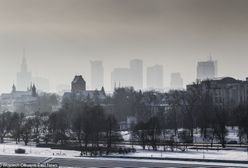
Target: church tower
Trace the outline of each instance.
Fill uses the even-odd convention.
[[[71,83],[71,90],[72,92],[76,92],[85,91],[86,89],[86,83],[82,76],[80,75],[76,75]]]
[[[36,87],[33,83],[33,85],[31,89],[33,98],[34,97],[38,96],[37,95]]]
[[[15,93],[16,92],[16,88],[14,84],[13,83],[12,89],[12,93]]]

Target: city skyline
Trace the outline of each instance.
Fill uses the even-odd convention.
[[[18,166],[27,167],[247,167],[248,163],[248,45],[248,0],[0,0],[0,165],[8,167]]]
[[[68,84],[74,74],[82,74],[86,81],[91,81],[89,60],[102,60],[104,68],[104,83],[106,90],[111,90],[111,71],[116,67],[128,67],[130,59],[142,59],[144,67],[160,64],[164,66],[164,82],[165,88],[170,86],[170,74],[179,71],[184,79],[184,86],[194,81],[196,76],[195,68],[198,61],[205,61],[211,52],[214,59],[218,60],[219,76],[231,76],[238,79],[244,79],[247,75],[246,63],[248,59],[247,45],[248,41],[247,35],[248,25],[246,21],[248,14],[246,7],[248,2],[243,0],[232,1],[228,0],[207,0],[203,1],[189,0],[182,2],[177,0],[155,1],[140,0],[128,1],[118,1],[107,0],[103,2],[96,0],[66,0],[42,1],[36,2],[28,0],[18,1],[14,0],[6,1],[1,0],[0,5],[0,67],[1,85],[0,92],[8,92],[16,78],[22,56],[22,48],[26,48],[26,57],[33,76],[46,77],[50,82],[50,90],[54,93],[57,85]]]
[[[106,92],[113,92],[114,87],[133,87],[137,90],[143,90],[158,89],[161,91],[167,91],[175,89],[184,89],[189,84],[191,84],[197,80],[202,80],[218,78],[223,77],[234,77],[232,76],[218,76],[218,60],[212,60],[212,56],[209,59],[198,61],[195,68],[196,74],[195,80],[185,84],[184,79],[181,75],[181,72],[172,72],[170,75],[170,79],[166,82],[170,82],[168,86],[164,85],[165,79],[163,79],[166,75],[163,73],[168,73],[163,70],[164,69],[162,65],[156,64],[151,66],[143,67],[143,60],[139,59],[135,59],[129,60],[129,67],[123,67],[113,68],[111,74],[107,74],[111,76],[113,72],[118,71],[122,71],[121,75],[119,75],[119,72],[116,75],[118,79],[125,74],[124,81],[120,80],[113,82],[112,76],[111,78],[111,89]],[[32,71],[29,72],[27,60],[24,53],[20,67],[20,72],[17,72],[17,80],[13,81],[6,91],[6,93],[10,91],[13,84],[16,85],[17,90],[21,90],[22,91],[27,90],[32,83],[37,85],[38,91],[63,93],[64,91],[69,90],[69,83],[68,82],[64,84],[58,82],[54,90],[50,90],[50,81],[44,77],[36,76],[32,76]],[[99,85],[98,83],[104,82],[104,70],[103,61],[99,60],[94,61],[90,61],[91,71],[91,75],[90,80],[86,81],[88,82],[87,89],[96,90],[94,89],[100,90],[102,86],[106,89],[104,83]],[[150,87],[154,84],[148,84],[147,79],[149,75],[148,69],[155,68],[153,67],[160,66],[162,67],[162,74],[163,78],[161,78],[160,83],[160,87]],[[23,89],[18,84],[18,79],[21,73],[23,76],[23,71],[30,79],[25,77],[27,81],[23,80],[26,85],[22,83]],[[138,73],[134,72],[140,69],[142,71]],[[239,80],[245,80],[248,77],[243,78]],[[102,69],[99,75],[98,71]],[[98,84],[98,87],[92,87]],[[99,79],[95,78],[100,75]],[[74,73],[80,75],[82,73]],[[91,83],[96,79],[95,83]],[[63,90],[61,87],[63,84]],[[200,79],[199,75],[202,76]],[[198,72],[200,68],[200,73]],[[137,69],[136,64],[138,67]]]
[[[194,82],[197,80],[201,80],[212,79],[220,77],[233,77],[231,76],[218,76],[217,73],[218,69],[217,60],[212,60],[212,57],[209,58],[211,59],[202,61],[198,61],[195,68],[196,74],[195,80],[190,82],[186,84],[183,82],[184,78],[182,77],[180,72],[171,72],[169,82],[171,83],[168,86],[164,85],[165,79],[165,73],[163,65],[156,64],[151,66],[143,67],[143,60],[139,59],[135,59],[129,60],[129,67],[114,67],[110,75],[111,77],[111,89],[106,92],[113,92],[114,87],[133,87],[137,90],[143,90],[158,89],[162,91],[167,91],[171,89],[185,89],[185,86]],[[56,85],[54,90],[50,90],[49,80],[44,77],[36,76],[32,76],[32,71],[28,71],[29,66],[25,55],[24,53],[20,67],[20,72],[17,72],[17,80],[11,83],[17,86],[17,90],[25,91],[32,83],[37,85],[39,91],[50,92],[59,92],[69,89],[69,84],[68,82],[64,84],[59,83]],[[88,82],[87,89],[100,90],[102,86],[106,89],[104,79],[104,70],[103,61],[99,60],[90,61],[91,71],[91,76]],[[155,84],[155,82],[148,82],[148,76],[154,76],[155,72],[159,72],[161,74],[157,75],[163,78],[159,79],[159,84]],[[18,80],[20,77],[20,73],[26,77],[21,80],[22,84],[18,84]],[[113,80],[113,73],[117,73],[114,75],[118,78]],[[156,80],[159,78],[153,77],[154,79],[152,81]],[[64,89],[58,88],[64,85]],[[100,78],[98,80],[97,76],[99,77],[100,74]],[[96,79],[95,83],[92,82]],[[80,75],[80,73],[74,73]],[[10,85],[8,89],[10,90]],[[101,72],[99,73],[99,69]],[[103,85],[101,84],[103,81]],[[121,77],[124,76],[124,78]]]

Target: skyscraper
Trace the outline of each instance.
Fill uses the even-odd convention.
[[[104,85],[104,69],[102,63],[102,61],[92,61],[90,62],[91,64],[91,88],[94,89],[101,89]]]
[[[130,61],[130,73],[131,81],[130,81],[133,87],[138,90],[139,89],[143,89],[143,61],[138,59],[135,59]]]
[[[116,87],[128,87],[132,86],[130,81],[131,81],[130,69],[128,68],[116,68],[112,71],[111,76],[111,87],[113,91],[115,88]]]
[[[17,89],[21,91],[27,90],[27,87],[29,87],[32,81],[32,73],[30,72],[28,72],[28,67],[27,62],[25,56],[25,51],[23,51],[23,56],[22,61],[21,68],[20,72],[17,73]]]
[[[163,83],[164,79],[163,74],[163,66],[161,65],[155,65],[151,67],[148,67],[147,70],[147,88],[150,89],[163,89]]]
[[[217,77],[217,61],[213,61],[211,58],[209,61],[206,61],[198,62],[197,67],[197,79],[200,80],[212,79],[216,77]]]
[[[170,86],[171,84],[171,89],[182,89],[183,87],[183,78],[182,78],[180,73],[178,72],[174,73],[172,73],[171,76],[171,82]]]

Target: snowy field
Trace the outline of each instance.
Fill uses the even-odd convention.
[[[160,151],[144,150],[140,149],[137,145],[137,149],[136,153],[131,153],[123,155],[124,154],[112,154],[115,156],[121,156],[142,157],[156,157],[177,158],[185,158],[204,159],[208,159],[229,160],[235,160],[248,161],[248,155],[247,150],[243,149],[243,150],[239,149],[235,150],[225,150],[215,151],[197,150],[199,151],[193,150],[189,150],[185,152],[177,151],[172,152],[168,151]],[[33,146],[25,146],[21,144],[16,145],[15,143],[8,143],[6,144],[0,144],[0,155],[19,155],[30,156],[51,157],[61,157],[70,158],[77,157],[81,156],[79,151],[67,150],[62,150],[46,148],[40,148]],[[17,149],[20,148],[27,150],[25,154],[15,154],[15,149]]]
[[[228,142],[233,141],[237,141],[235,142],[239,143],[238,131],[238,127],[232,127],[234,128],[228,127],[227,128],[227,132],[228,132],[226,137],[226,141]],[[194,132],[194,137],[193,139],[194,143],[206,143],[207,141],[208,140],[203,140],[203,138],[202,138],[200,133],[200,129],[195,129]],[[122,131],[120,132],[124,140],[125,141],[129,141],[131,138],[131,136],[129,132],[127,131]],[[218,139],[217,141],[216,139],[212,142],[217,143],[218,143]],[[174,133],[174,131],[172,130],[170,130],[173,135]],[[243,141],[246,141],[246,139],[243,139]],[[181,130],[180,128],[179,130]],[[170,137],[169,135],[168,137]]]
[[[240,148],[229,150],[218,150],[220,151],[214,150],[188,150],[184,152],[178,151],[170,152],[172,151],[160,151],[144,150],[139,146],[135,146],[136,150],[137,149],[136,153],[132,153],[126,154],[123,156],[139,157],[156,157],[177,158],[185,158],[204,159],[208,159],[229,160],[237,160],[248,161],[248,153],[247,149],[240,149]],[[239,142],[238,133],[238,128],[236,127],[233,128],[229,127],[227,128],[228,132],[228,133],[226,137],[227,142],[232,141],[234,141]],[[203,139],[200,134],[200,130],[198,129],[199,130],[194,130],[194,142],[197,143],[207,143]],[[124,131],[120,133],[123,137],[124,141],[128,141],[131,137],[129,133],[130,132]],[[124,155],[122,154],[117,154],[114,156],[122,156]],[[216,139],[214,142],[218,142]]]
[[[0,144],[0,155],[13,155],[30,156],[36,156],[53,157],[77,157],[81,154],[80,153],[79,151],[69,150],[64,150],[45,148],[41,148],[34,146],[26,146],[22,144],[15,144],[14,142],[12,143]],[[25,149],[26,153],[24,154],[15,154],[15,149],[19,149],[17,148]]]
[[[233,160],[248,161],[248,155],[247,150],[222,150],[218,151],[212,150],[205,151],[207,150],[197,150],[199,151],[193,150],[189,150],[185,152],[177,151],[172,152],[168,151],[154,151],[142,150],[140,149],[135,152],[137,153],[131,153],[123,155],[124,154],[117,154],[114,156],[121,156],[140,157],[158,157],[158,158],[162,157],[169,158],[184,158],[203,159],[207,159],[226,160]]]
[[[162,151],[142,150],[141,146],[134,146],[137,151],[134,153],[124,154],[126,155],[120,154],[112,154],[115,156],[119,156],[142,157],[148,157],[146,158],[154,157],[161,158],[159,157],[168,158],[183,158],[204,159],[208,159],[229,160],[233,160],[248,161],[248,153],[247,149],[240,149],[240,148],[229,150],[218,150],[220,151],[212,150],[196,150],[190,149],[184,152],[178,151],[170,152],[172,151]],[[4,144],[0,144],[0,155],[19,155],[30,156],[51,157],[74,158],[80,156],[80,152],[72,150],[63,150],[37,147],[33,145],[24,146],[24,144],[15,144],[15,142],[9,142]],[[237,133],[237,128],[231,129],[229,127],[229,133],[227,137],[228,140],[238,140]],[[121,133],[123,137],[124,141],[128,141],[130,138],[130,133],[126,131]],[[26,153],[24,154],[15,154],[15,149],[19,148],[25,149]],[[196,132],[194,138],[196,142],[201,142],[201,138],[199,132]],[[130,147],[132,145],[127,145]]]

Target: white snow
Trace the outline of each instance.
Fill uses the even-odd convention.
[[[218,150],[220,151],[212,150],[197,150],[199,151],[193,150],[189,150],[184,152],[178,151],[170,152],[172,151],[156,151],[142,150],[140,149],[135,152],[137,153],[131,153],[123,155],[124,154],[116,154],[115,156],[117,155],[122,156],[141,157],[155,157],[178,158],[184,158],[203,159],[209,159],[228,160],[233,160],[248,161],[248,155],[247,150]]]
[[[131,136],[130,132],[128,131],[121,131],[120,133],[122,137],[124,140],[125,141],[129,141]]]
[[[49,157],[75,157],[80,155],[80,153],[79,151],[69,150],[63,150],[47,148],[42,148],[30,145],[28,146],[26,146],[22,144],[15,144],[14,142],[12,143],[0,144],[0,155],[15,155],[32,156]],[[15,153],[15,149],[19,149],[17,148],[25,149],[26,154],[17,154]]]
[[[99,157],[95,158],[94,157],[92,158],[84,158],[87,159],[95,160],[93,159],[100,160],[114,160],[112,161],[118,160],[130,162],[130,161],[143,162],[161,163],[167,163],[184,164],[193,164],[198,165],[198,164],[202,165],[219,166],[225,166],[232,167],[232,166],[236,167],[240,166],[244,167],[248,167],[248,165],[246,164],[227,163],[221,163],[209,162],[205,162],[189,161],[179,161],[165,160],[161,160],[145,159],[139,160],[135,159],[131,159],[115,158],[97,158]]]
[[[189,150],[185,152],[176,151],[172,152],[168,151],[162,151],[142,150],[141,147],[134,146],[138,148],[136,153],[131,153],[123,155],[124,154],[113,154],[113,156],[127,156],[134,157],[134,159],[124,159],[112,158],[118,160],[135,160],[135,157],[146,157],[148,158],[153,157],[180,158],[207,159],[230,160],[248,161],[248,154],[246,149],[244,149],[224,150],[217,151],[211,150],[205,151],[207,150]],[[63,158],[77,158],[81,155],[79,151],[69,150],[64,150],[45,148],[40,148],[33,146],[24,146],[23,144],[8,143],[4,144],[0,144],[0,155],[11,155],[30,156],[45,157],[49,157],[56,158],[54,157]],[[143,159],[138,161],[156,162],[177,163],[188,163],[199,164],[199,162],[179,161],[157,160]],[[20,148],[27,150],[25,154],[15,154],[15,149],[17,149]],[[200,164],[219,165],[223,165],[223,163],[202,163]],[[111,160],[111,158],[97,158],[95,159],[106,159]],[[232,166],[229,163],[228,166]],[[238,164],[232,164],[237,165]]]

